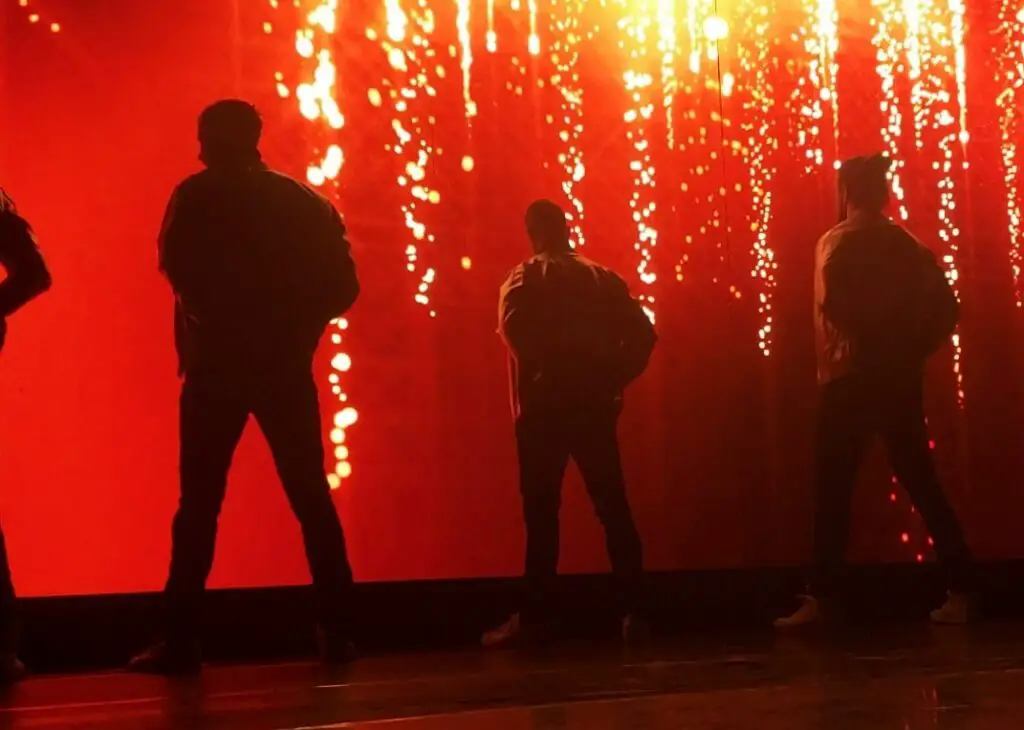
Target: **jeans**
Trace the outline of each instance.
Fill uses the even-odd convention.
[[[165,591],[170,637],[193,640],[197,635],[200,604],[213,561],[218,519],[225,493],[232,456],[250,415],[254,416],[270,446],[274,462],[291,507],[299,521],[312,577],[320,626],[328,631],[347,632],[352,578],[342,527],[326,481],[318,393],[309,368],[300,367],[270,376],[231,378],[222,370],[188,372],[184,383],[180,408],[180,469],[181,491],[179,507],[173,523],[170,574]]]
[[[549,406],[527,411],[517,419],[516,427],[521,491],[527,539],[525,567],[526,601],[522,612],[525,620],[544,619],[557,573],[559,546],[559,514],[563,478],[570,456],[576,463],[606,534],[607,547],[623,610],[628,613],[640,610],[643,572],[641,541],[628,503],[617,438],[618,406],[604,403],[580,406]]]
[[[973,575],[973,562],[960,526],[940,483],[932,457],[923,404],[923,375],[919,369],[905,372],[859,372],[842,377],[823,386],[817,420],[815,455],[815,565],[810,590],[820,598],[834,592],[844,560],[850,529],[852,496],[861,463],[874,436],[879,434],[887,450],[893,472],[910,497],[933,539],[936,552],[950,591],[969,591]]]

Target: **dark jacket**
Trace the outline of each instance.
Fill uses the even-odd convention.
[[[639,303],[630,296],[626,283],[615,272],[570,251],[558,254],[540,254],[517,266],[508,276],[501,289],[499,308],[499,332],[509,348],[512,407],[515,416],[533,408],[619,400],[626,386],[646,368],[656,340],[653,326]]]
[[[50,274],[44,261],[29,223],[19,215],[11,198],[0,188],[0,262],[6,273],[6,277],[0,285],[0,347],[2,347],[6,334],[6,319],[32,299],[48,290],[52,283]]]
[[[283,365],[309,366],[327,323],[345,313],[358,297],[359,287],[344,224],[334,206],[311,188],[261,165],[230,171],[208,170],[188,178],[176,189],[167,208],[159,243],[160,267],[176,294],[176,339],[181,373],[203,364],[263,370]]]
[[[959,314],[959,305],[945,274],[934,255],[904,228],[883,216],[857,215],[833,228],[819,242],[816,259],[815,304],[820,382],[825,383],[856,371],[882,369],[921,370],[926,359],[954,332]]]

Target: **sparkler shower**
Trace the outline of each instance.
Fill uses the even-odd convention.
[[[1020,389],[990,376],[987,359],[1018,363],[1024,312],[1022,189],[1018,178],[1024,127],[1024,0],[557,0],[190,0],[100,16],[67,0],[10,0],[3,8],[10,44],[3,63],[4,179],[53,248],[57,283],[84,267],[67,242],[78,238],[36,175],[68,169],[34,138],[30,114],[49,113],[64,96],[97,118],[83,142],[103,166],[108,112],[161,128],[136,144],[157,151],[173,136],[175,157],[115,151],[109,180],[157,178],[143,187],[112,181],[155,220],[175,180],[188,172],[191,116],[214,95],[251,97],[267,118],[266,154],[271,164],[303,178],[337,203],[350,228],[366,294],[349,318],[332,323],[320,363],[330,458],[325,466],[353,544],[354,566],[366,578],[397,578],[516,573],[521,541],[502,357],[493,322],[497,284],[525,250],[520,217],[530,199],[551,196],[568,210],[576,249],[626,273],[663,340],[651,371],[632,395],[622,424],[630,478],[652,568],[798,562],[807,552],[808,488],[809,434],[815,393],[810,326],[810,268],[815,238],[835,221],[835,169],[842,158],[884,149],[893,159],[894,212],[937,254],[965,306],[964,324],[934,364],[930,402],[936,454],[980,553],[1024,555],[1024,540],[970,521],[971,510],[997,521],[1002,491],[982,478],[1018,467],[1015,446],[1000,465],[978,463],[979,413],[1001,402],[1016,419],[1024,410]],[[930,541],[883,469],[872,468],[860,504],[877,528],[855,548],[862,558],[925,560]],[[107,353],[133,342],[151,354],[118,371],[132,382],[150,382],[163,372],[165,330],[153,331],[167,292],[146,280],[147,305],[121,317]],[[599,532],[589,516],[566,519],[568,569],[601,568]],[[268,575],[229,559],[220,580],[229,585],[293,581],[301,556]],[[45,343],[38,355],[4,354],[9,369],[33,366],[49,384],[69,381]],[[133,276],[150,271],[135,251],[156,223],[94,224],[95,233],[132,240]],[[121,452],[67,426],[61,437],[79,464]],[[262,446],[247,446],[240,457],[242,475],[273,488]],[[173,383],[160,381],[170,427],[154,427],[147,443],[173,438]],[[268,496],[243,509],[249,526],[284,508]],[[160,494],[174,495],[173,449],[145,469],[162,468]],[[74,322],[71,288],[57,311],[38,315],[57,328]],[[493,528],[494,552],[477,554],[464,536]],[[82,379],[107,361],[84,347]],[[65,391],[64,400],[99,407],[100,395]],[[39,578],[37,591],[64,590],[65,578]],[[165,120],[138,120],[139,110],[166,109]],[[988,323],[995,311],[1012,330],[996,333]],[[118,297],[141,295],[126,275]],[[8,522],[22,514],[9,496]],[[248,526],[224,539],[244,543]],[[31,542],[14,524],[11,541]],[[167,27],[167,41],[144,27]]]

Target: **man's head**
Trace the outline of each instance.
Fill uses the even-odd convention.
[[[839,172],[840,213],[848,215],[856,212],[874,214],[881,213],[887,206],[890,200],[890,186],[888,178],[891,162],[888,157],[881,153],[868,157],[854,157],[843,163]]]
[[[262,121],[259,113],[253,105],[244,101],[231,99],[219,101],[206,108],[199,117],[198,128],[198,138],[201,149],[200,159],[209,167],[230,167],[247,166],[260,161],[259,144],[262,131]]]
[[[569,227],[565,212],[560,206],[549,200],[537,200],[528,207],[525,218],[526,229],[532,246],[535,253],[556,253],[570,250]]]

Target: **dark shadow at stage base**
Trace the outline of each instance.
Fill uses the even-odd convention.
[[[361,650],[370,653],[453,650],[475,646],[481,631],[503,620],[514,603],[515,580],[469,580],[463,581],[360,584],[356,592],[357,638]],[[26,625],[22,650],[27,664],[37,672],[74,671],[122,666],[129,656],[154,637],[159,626],[160,602],[156,594],[33,599],[25,602]],[[792,568],[651,575],[652,622],[661,637],[766,631],[773,618],[792,609],[794,597],[801,587],[800,572]],[[302,660],[314,654],[314,626],[309,591],[302,587],[210,592],[204,633],[206,656],[213,661],[249,662]],[[935,565],[858,566],[850,569],[845,599],[856,623],[879,624],[923,620],[943,596]],[[560,636],[570,640],[586,640],[616,635],[618,628],[607,576],[568,576],[561,580],[557,602]],[[1024,561],[982,565],[982,609],[991,618],[1024,617]]]

